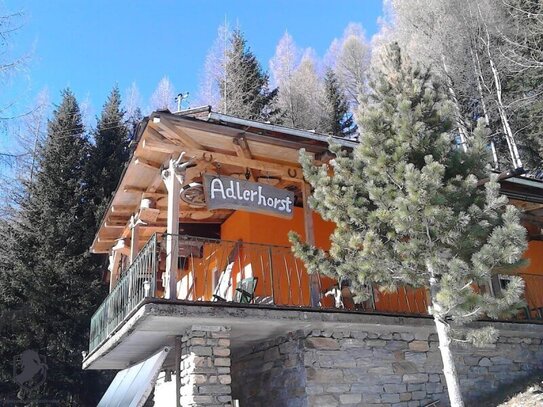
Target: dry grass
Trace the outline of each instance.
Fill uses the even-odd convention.
[[[499,405],[498,407],[539,407],[543,406],[543,396],[542,383],[529,386],[525,391],[517,394],[507,401]]]

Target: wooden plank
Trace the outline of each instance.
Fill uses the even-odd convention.
[[[154,170],[158,170],[163,166],[160,163],[151,161],[141,157],[137,157],[135,160],[135,164],[140,166]]]
[[[137,208],[137,206],[131,205],[112,205],[111,210],[112,213],[117,214],[126,213],[130,214],[134,212]]]
[[[159,121],[154,121],[152,126],[157,126],[159,130],[162,130],[161,134],[170,140],[178,140],[185,146],[198,149],[203,149],[203,146],[190,137],[184,130],[165,119],[160,117]]]
[[[188,157],[210,163],[216,162],[245,169],[246,168],[259,170],[268,175],[277,175],[286,180],[291,180],[298,181],[304,178],[301,167],[299,164],[289,166],[272,162],[250,158],[242,157],[204,150],[178,146],[161,144],[153,142],[154,143],[147,143],[146,147],[150,148],[154,151],[159,151],[171,154],[177,154],[184,151]]]
[[[147,188],[142,187],[138,187],[129,185],[127,185],[123,188],[123,192],[128,193],[134,193],[138,194],[143,193],[147,191]]]
[[[525,212],[529,212],[537,210],[543,208],[543,203],[529,202],[524,201],[516,199],[510,199],[510,203],[517,207],[517,208],[521,209]]]

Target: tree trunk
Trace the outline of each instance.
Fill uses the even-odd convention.
[[[464,405],[461,393],[460,386],[452,353],[450,349],[450,328],[439,316],[434,316],[434,320],[439,341],[439,346],[443,363],[443,371],[446,381],[447,388],[450,401],[452,407],[463,407]]]
[[[443,371],[445,378],[451,407],[464,407],[460,386],[452,353],[450,349],[451,338],[450,333],[450,326],[444,321],[444,312],[441,306],[436,300],[439,289],[439,284],[431,263],[427,261],[427,269],[430,275],[430,289],[432,313],[436,327],[443,364]]]

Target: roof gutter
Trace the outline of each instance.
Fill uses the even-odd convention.
[[[299,137],[319,141],[326,143],[331,139],[336,143],[344,147],[355,148],[360,144],[354,141],[342,139],[342,138],[316,133],[310,131],[295,129],[287,127],[263,123],[251,120],[243,119],[215,112],[210,112],[208,116],[208,120],[241,125],[269,131],[273,131]]]

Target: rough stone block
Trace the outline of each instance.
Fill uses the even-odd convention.
[[[342,381],[343,379],[343,374],[342,370],[336,369],[309,368],[307,368],[307,379],[312,380],[318,383],[326,383]]]
[[[405,352],[405,360],[414,363],[418,365],[421,365],[425,363],[427,359],[427,354],[422,352]]]
[[[380,366],[378,367],[369,368],[368,370],[368,373],[372,375],[380,375],[393,374],[394,372],[392,366]]]
[[[487,366],[485,367],[491,366],[493,365],[492,361],[489,358],[485,357],[478,362],[479,367],[480,366]]]
[[[384,388],[385,393],[403,393],[407,391],[407,385],[405,384],[386,384],[383,386]]]
[[[424,373],[416,373],[414,374],[407,374],[403,375],[402,379],[404,383],[424,383],[428,382],[428,374]]]
[[[406,361],[401,361],[397,362],[393,362],[392,365],[394,373],[401,374],[412,373],[416,373],[420,372],[416,364],[412,362]]]
[[[337,383],[335,384],[331,384],[325,387],[325,392],[332,393],[345,393],[349,392],[350,388],[350,384],[341,384]]]
[[[309,405],[312,406],[322,406],[329,407],[338,406],[339,402],[334,396],[330,395],[322,395],[320,396],[310,396],[309,399]]]
[[[220,394],[230,394],[231,390],[230,386],[217,384],[218,385],[209,385],[199,386],[198,390],[199,394],[213,394],[211,395]]]
[[[363,383],[354,383],[351,387],[351,393],[370,394],[380,394],[384,392],[384,390],[383,385],[378,385],[374,384],[374,385]]]
[[[412,399],[415,400],[421,400],[425,399],[427,395],[426,391],[416,391],[412,392]]]
[[[357,331],[351,331],[351,337],[354,338],[359,339],[363,339],[367,337],[368,335],[368,333],[367,332]]]
[[[214,365],[223,367],[228,366],[228,367],[231,366],[231,362],[230,358],[216,358],[214,361]]]
[[[230,352],[231,353],[229,348],[221,347],[214,347],[213,350],[213,355],[218,356],[225,357],[230,356]]]
[[[430,394],[439,393],[441,393],[442,392],[444,388],[442,384],[440,383],[426,383],[426,392]]]
[[[305,342],[307,348],[312,349],[321,349],[336,350],[340,349],[338,341],[332,338],[314,337],[309,337]]]
[[[404,393],[400,394],[400,399],[402,402],[409,401],[413,398],[412,397],[411,393]]]
[[[441,380],[441,376],[438,374],[430,374],[429,377],[429,382],[440,382]]]
[[[502,356],[498,356],[494,357],[491,357],[490,359],[493,364],[498,365],[502,365],[511,364],[514,362],[510,359]]]
[[[370,347],[382,347],[386,346],[387,342],[385,340],[379,339],[369,339],[367,340],[366,341],[366,345]]]
[[[382,402],[389,403],[395,403],[400,402],[400,396],[399,394],[385,393],[386,394],[382,394],[381,397]]]
[[[205,346],[191,346],[189,349],[191,353],[192,353],[198,356],[211,356],[212,354],[212,348]]]
[[[409,343],[409,349],[415,352],[426,352],[430,349],[429,345],[427,341],[415,340]]]
[[[231,376],[229,375],[219,375],[218,378],[220,384],[231,384]]]
[[[306,391],[308,395],[315,395],[324,393],[324,390],[323,385],[319,384],[310,383],[306,385]]]
[[[362,399],[362,398],[361,394],[343,394],[341,395],[340,396],[340,400],[341,404],[353,404],[360,403]]]

